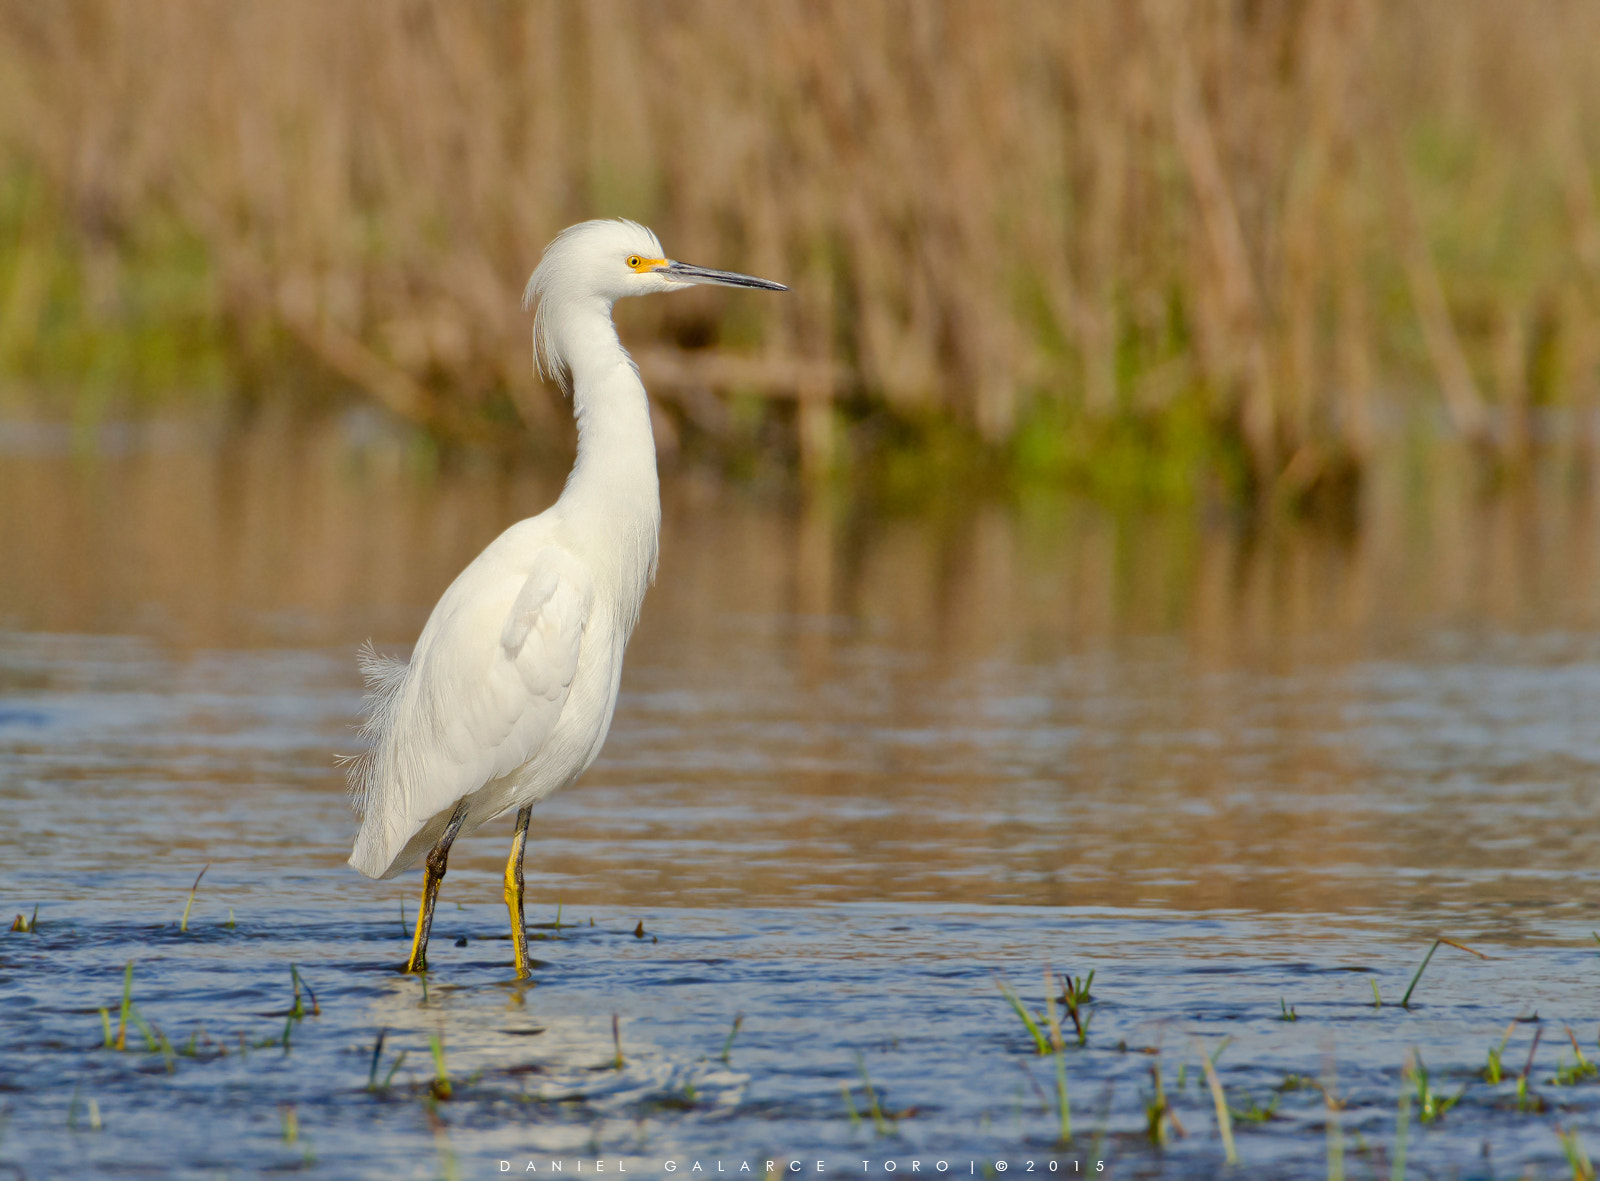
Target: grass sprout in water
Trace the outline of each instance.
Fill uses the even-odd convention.
[[[825,1063],[771,1039],[810,1002],[738,959],[706,956],[691,933],[701,923],[713,935],[740,916],[651,915],[662,942],[634,939],[637,918],[568,929],[562,967],[543,966],[537,981],[517,984],[493,957],[451,959],[441,947],[426,1009],[414,1004],[422,985],[392,974],[393,917],[355,928],[343,957],[276,935],[271,950],[294,958],[276,963],[254,951],[256,931],[247,918],[238,936],[175,931],[163,945],[158,927],[131,927],[135,942],[158,941],[145,957],[120,964],[117,1004],[94,1007],[101,1067],[86,1062],[62,1089],[55,1124],[87,1136],[119,1086],[110,1062],[136,1064],[142,1095],[176,1073],[295,1083],[271,1089],[295,1168],[313,1159],[305,1129],[315,1111],[316,1159],[333,1169],[351,1143],[351,1095],[365,1096],[380,1123],[409,1109],[433,1139],[427,1153],[465,1177],[479,1166],[475,1136],[522,1113],[531,1127],[646,1123],[650,1137],[689,1147],[722,1120],[758,1119],[768,1096],[823,1072]],[[957,1030],[958,1070],[889,1036],[880,1057],[854,1049],[853,1078],[835,1082],[834,1106],[807,1134],[843,1153],[861,1150],[859,1131],[870,1125],[874,1152],[896,1154],[931,1140],[949,1154],[970,1143],[994,1166],[1025,1144],[1058,1160],[1121,1159],[1129,1172],[1203,1173],[1230,1160],[1271,1175],[1311,1175],[1298,1145],[1316,1128],[1316,1175],[1343,1178],[1355,1128],[1355,1152],[1381,1174],[1413,1176],[1448,1143],[1497,1136],[1519,1144],[1514,1121],[1549,1118],[1546,1155],[1583,1153],[1571,1131],[1600,1106],[1592,1057],[1571,1027],[1552,1082],[1571,1096],[1556,1108],[1531,1088],[1540,1040],[1537,1028],[1512,1095],[1490,1089],[1513,1080],[1507,1067],[1516,1021],[1477,1063],[1452,1055],[1448,1042],[1416,1040],[1416,1023],[1401,1006],[1366,1012],[1360,1031],[1324,999],[1286,1023],[1288,977],[1268,981],[1281,1002],[1275,1015],[1238,1002],[1234,986],[1213,987],[1188,956],[1169,956],[1170,933],[1139,945],[1135,927],[1121,926],[1118,988],[1090,992],[1099,975],[1041,972],[1043,1006],[1037,1011],[1001,976],[990,977],[1026,1038],[996,1045],[993,1000],[973,998],[971,1040]],[[1355,1056],[1355,1107],[1306,1069],[1342,1040],[1371,1037],[1376,1021],[1381,1045],[1412,1044],[1386,1068]],[[1048,1059],[1055,1086],[1038,1087],[1036,1115],[1007,1107],[989,1073],[1020,1053]],[[195,1001],[195,983],[174,987],[180,957],[239,966],[217,992],[260,999],[232,1009]],[[44,948],[32,971],[42,980],[62,956],[103,955],[73,918],[14,945]],[[1229,1037],[1196,1042],[1173,1076],[1152,1032],[1193,1022],[1230,1029]],[[1483,982],[1441,972],[1430,998],[1431,1013],[1478,1012]],[[653,1010],[652,986],[703,1000],[680,1045]],[[1072,1091],[1088,1086],[1102,1093],[1097,1128],[1087,1144],[1073,1123]],[[1399,1086],[1390,1137],[1372,1138],[1374,1109]],[[839,1018],[831,1000],[816,1006],[812,1037],[827,1040]],[[1269,1033],[1277,1048],[1271,1060],[1240,1055],[1238,1034],[1257,1041]],[[886,1103],[884,1085],[928,1091],[932,1104]],[[1140,1086],[1115,1093],[1132,1054],[1147,1054]],[[939,978],[908,969],[929,990],[922,1005],[951,1004]],[[1140,961],[1153,947],[1167,966],[1156,994]],[[644,1174],[656,1149],[635,1137],[626,1151]],[[624,1154],[623,1141],[601,1133],[593,1156]],[[1439,1079],[1481,1074],[1487,1086],[1445,1089]],[[179,1047],[165,1032],[179,1012],[192,1016]],[[44,1068],[59,1051],[24,1050],[22,1061]],[[962,948],[953,965],[986,959],[980,942]],[[848,957],[809,968],[823,975],[862,961]],[[706,984],[683,983],[688,964],[702,964]],[[420,1079],[403,1077],[419,1053],[430,1066]],[[908,1128],[907,1121],[929,1105],[942,1114]],[[1110,1031],[1088,1038],[1091,1014]],[[1217,1121],[1195,1125],[1195,1112],[1209,1109]],[[775,1008],[762,993],[775,987],[784,1000]],[[754,969],[752,988],[729,984]],[[264,1070],[254,1055],[271,1050],[271,1066]],[[476,911],[459,911],[471,935]],[[282,1020],[277,1030],[260,1029],[261,1018]],[[744,1073],[730,1069],[736,1043]],[[941,1069],[954,1089],[938,1090]]]
[[[1459,1103],[1466,1092],[1465,1086],[1453,1097],[1442,1096],[1432,1085],[1429,1074],[1419,1053],[1413,1051],[1410,1070],[1410,1077],[1414,1087],[1414,1099],[1419,1120],[1426,1125],[1442,1118],[1448,1111]]]
[[[1574,1062],[1569,1065],[1563,1062],[1558,1063],[1556,1075],[1551,1079],[1552,1085],[1571,1086],[1592,1081],[1600,1076],[1600,1068],[1585,1056],[1573,1030],[1568,1026],[1564,1028],[1574,1053]]]
[[[1433,942],[1413,977],[1400,1003],[1401,1008],[1409,1009],[1412,996],[1423,974],[1438,948],[1443,945],[1459,949],[1485,960],[1492,958],[1455,940],[1441,937]],[[1376,998],[1376,984],[1374,990]]]
[[[876,1134],[881,1137],[893,1134],[899,1121],[917,1115],[917,1108],[908,1108],[898,1111],[889,1111],[882,1106],[878,1092],[871,1079],[863,1056],[859,1052],[856,1056],[856,1068],[861,1080],[862,1089]],[[851,1086],[845,1083],[842,1087],[843,1095],[852,1123],[860,1122],[851,1095]]]
[[[1491,1084],[1499,1084],[1503,1079],[1502,1056],[1516,1028],[1516,1022],[1512,1021],[1507,1027],[1498,1045],[1491,1047],[1488,1052],[1486,1064],[1482,1073],[1485,1081]]]
[[[1145,1109],[1146,1121],[1146,1137],[1157,1148],[1165,1146],[1172,1133],[1186,1136],[1186,1131],[1173,1110],[1163,1085],[1159,1061],[1150,1065],[1152,1092]]]
[[[1198,1047],[1203,1071],[1212,1097],[1218,1126],[1218,1132],[1224,1148],[1227,1163],[1234,1166],[1239,1162],[1233,1134],[1232,1116],[1214,1061],[1227,1046],[1225,1041],[1213,1054],[1207,1054],[1203,1047]]]
[[[180,932],[187,932],[190,915],[197,890],[201,880],[210,867],[208,862],[198,873],[192,886],[188,893],[186,902],[180,922]]]
[[[436,1035],[430,1038],[430,1046],[435,1068],[435,1077],[429,1088],[433,1098],[440,1101],[447,1101],[453,1098],[454,1090],[446,1067],[443,1047],[440,1038]]]
[[[1576,1130],[1565,1130],[1558,1125],[1555,1130],[1570,1168],[1573,1181],[1596,1181],[1596,1170],[1582,1145]]]
[[[1542,1027],[1536,1029],[1526,1061],[1516,1080],[1516,1111],[1542,1113],[1548,1108],[1545,1100],[1532,1089],[1531,1082],[1532,1071],[1538,1047],[1543,1031]]]

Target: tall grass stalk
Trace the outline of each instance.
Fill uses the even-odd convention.
[[[383,1045],[388,1031],[385,1027],[379,1031],[375,1043],[369,1067],[369,1075],[367,1086],[368,1092],[376,1090],[376,1076],[381,1057]]]
[[[1330,1075],[1326,1082],[1320,1088],[1324,1099],[1326,1110],[1327,1176],[1329,1181],[1344,1181],[1344,1150],[1341,1112],[1342,1106],[1336,1098],[1334,1090],[1335,1079]]]
[[[302,987],[311,1000],[311,1015],[320,1017],[320,1007],[314,992],[304,980],[299,973],[296,965],[291,963],[290,967],[293,992],[292,1015],[298,1019],[305,1017],[305,1010],[301,995]]]
[[[1071,1144],[1071,1122],[1070,1101],[1067,1086],[1065,1056],[1065,1046],[1054,993],[1056,981],[1052,972],[1047,967],[1044,979],[1045,984],[1047,1021],[1054,1054],[1059,1124],[1059,1144],[1064,1147]]]
[[[1509,1023],[1499,1044],[1488,1051],[1486,1065],[1483,1074],[1484,1080],[1492,1085],[1500,1083],[1503,1077],[1503,1069],[1502,1060],[1503,1054],[1516,1028],[1516,1021]]]
[[[1596,1169],[1581,1144],[1576,1129],[1566,1131],[1557,1125],[1555,1130],[1572,1173],[1572,1181],[1596,1181]]]
[[[453,1096],[453,1087],[447,1071],[442,1044],[439,1036],[435,1035],[430,1038],[430,1047],[435,1067],[435,1077],[430,1089],[434,1098],[438,1100],[450,1100]]]
[[[1402,1071],[1402,1082],[1398,1104],[1393,1159],[1391,1169],[1391,1181],[1404,1181],[1407,1137],[1410,1112],[1410,1086],[1412,1082],[1413,1066],[1409,1054]]]
[[[871,1081],[862,1055],[857,1053],[857,1067],[868,1103],[868,1108],[877,1134],[881,1136],[888,1135],[892,1129],[890,1122],[883,1110],[876,1090]]]
[[[743,1015],[742,1013],[735,1016],[719,1056],[720,1060],[725,1064],[729,1062],[732,1047],[742,1024]]]
[[[1571,1067],[1558,1062],[1557,1073],[1551,1081],[1559,1085],[1573,1085],[1585,1082],[1600,1076],[1600,1069],[1584,1055],[1576,1035],[1570,1026],[1564,1026],[1565,1031],[1573,1048],[1575,1059]]]
[[[1051,1049],[1050,1043],[1034,1014],[1030,1013],[1015,990],[1003,980],[996,980],[997,986],[1020,1020],[1034,1042],[1036,1053],[1043,1055],[1050,1053]]]
[[[134,968],[134,960],[130,959],[125,968],[124,985],[117,1031],[114,1044],[116,1049],[121,1051],[126,1049],[126,1034],[131,1008],[131,985]]]
[[[1201,1063],[1214,1104],[1220,1137],[1223,1143],[1227,1162],[1231,1165],[1236,1165],[1238,1161],[1233,1135],[1232,1118],[1221,1083],[1214,1064],[1213,1057],[1206,1054],[1203,1047],[1198,1046],[1201,1058]],[[1221,1052],[1220,1046],[1217,1053]]]
[[[1436,952],[1441,945],[1447,945],[1469,953],[1481,959],[1490,959],[1491,957],[1454,940],[1442,937],[1435,940],[1413,977],[1400,1003],[1402,1008],[1409,1009],[1411,998],[1425,970]]]
[[[180,925],[180,932],[186,933],[189,918],[197,889],[204,874],[210,868],[210,863],[207,863],[198,874],[192,887],[188,894]]]

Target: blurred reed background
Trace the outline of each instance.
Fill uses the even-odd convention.
[[[796,290],[780,300],[698,291],[620,309],[660,408],[663,443],[732,464],[939,466],[974,456],[1004,472],[1187,495],[1202,486],[1299,494],[1352,486],[1384,436],[1466,437],[1500,469],[1546,455],[1579,469],[1591,440],[1600,362],[1600,201],[1596,192],[1600,7],[1579,0],[1382,3],[1378,0],[993,2],[814,0],[557,3],[77,3],[0,6],[0,372],[12,403],[69,409],[81,418],[194,399],[372,399],[441,438],[559,453],[571,438],[567,411],[532,374],[521,287],[547,239],[573,220],[622,214],[651,224],[673,256],[780,278]]]

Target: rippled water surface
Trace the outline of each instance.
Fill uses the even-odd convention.
[[[875,512],[668,473],[661,573],[631,650],[610,743],[582,784],[537,809],[526,862],[539,968],[528,984],[512,980],[500,883],[509,819],[457,843],[424,980],[401,975],[418,875],[372,884],[343,865],[354,829],[333,755],[354,750],[360,640],[402,652],[452,574],[504,525],[547,504],[559,479],[436,461],[358,421],[223,434],[160,426],[84,439],[27,423],[0,430],[0,904],[38,927],[0,935],[0,1176],[483,1176],[594,1173],[763,1175],[767,1168],[858,1175],[1013,1172],[1212,1177],[1225,1149],[1201,1062],[1213,1054],[1244,1172],[1264,1176],[1390,1175],[1404,1093],[1408,1168],[1417,1176],[1570,1176],[1558,1128],[1600,1155],[1600,1087],[1579,1062],[1600,1060],[1600,535],[1586,495],[1535,487],[1485,500],[1444,471],[1385,475],[1352,525],[1245,525],[1194,511],[1116,515],[1057,496]],[[998,983],[1045,1019],[1045,970],[1094,977],[1083,1046],[1062,1012],[1072,1140],[1062,1143],[1056,1056],[1039,1054]],[[1440,947],[1404,1010],[1398,1004],[1437,935],[1482,952]],[[1500,1084],[1482,1078],[1487,1055],[1509,1033]],[[1425,1120],[1420,1072],[1450,1109]],[[124,1052],[115,1042],[132,963]]]

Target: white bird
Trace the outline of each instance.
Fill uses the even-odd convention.
[[[782,284],[669,260],[651,230],[625,220],[593,220],[570,227],[551,242],[525,288],[524,307],[536,307],[533,332],[538,368],[571,392],[578,431],[577,460],[558,500],[543,513],[510,526],[462,571],[438,601],[407,662],[363,652],[362,668],[370,686],[363,732],[370,746],[348,771],[353,805],[363,819],[348,863],[370,878],[393,878],[427,850],[422,901],[407,971],[423,971],[435,900],[453,840],[514,808],[518,818],[504,885],[519,978],[528,975],[522,864],[532,805],[573,782],[598,757],[617,701],[623,655],[657,565],[660,507],[655,451],[646,390],[610,319],[618,299],[706,283],[782,291]]]

